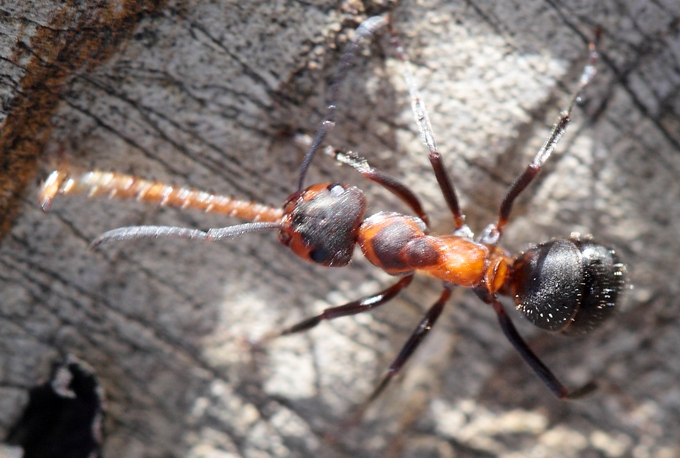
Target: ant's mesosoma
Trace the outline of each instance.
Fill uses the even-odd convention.
[[[611,249],[590,239],[573,236],[568,239],[550,241],[530,248],[515,259],[498,246],[516,198],[536,177],[570,122],[570,114],[582,91],[593,77],[598,56],[593,43],[589,46],[589,58],[566,111],[561,114],[548,139],[522,174],[512,183],[501,203],[497,223],[489,225],[475,240],[459,207],[456,192],[436,145],[426,110],[417,91],[408,61],[386,15],[364,20],[342,56],[339,69],[330,91],[327,113],[308,149],[301,166],[297,191],[291,195],[281,209],[185,188],[178,188],[125,175],[95,171],[76,176],[54,171],[42,187],[41,204],[48,211],[56,194],[87,192],[92,196],[104,195],[225,214],[254,222],[204,231],[179,227],[157,226],[137,226],[114,229],[103,234],[93,242],[92,247],[106,242],[145,238],[176,238],[215,241],[254,232],[278,229],[280,241],[302,259],[322,266],[337,267],[348,265],[357,244],[370,262],[390,274],[401,277],[397,283],[374,295],[326,310],[264,339],[310,330],[322,321],[364,312],[385,304],[410,284],[417,270],[443,280],[444,291],[427,312],[367,401],[374,400],[403,366],[438,319],[455,285],[472,288],[479,298],[493,307],[504,333],[523,358],[558,398],[576,398],[590,393],[596,385],[590,382],[575,390],[568,390],[526,345],[499,301],[498,295],[512,296],[518,308],[535,325],[543,329],[569,335],[582,334],[596,327],[613,312],[618,295],[624,285],[625,268]],[[365,160],[351,153],[335,153],[338,160],[352,166],[370,180],[383,186],[406,203],[417,216],[382,211],[365,219],[366,201],[363,191],[352,185],[322,182],[304,189],[304,180],[309,166],[334,124],[339,88],[347,74],[361,41],[388,27],[395,50],[404,67],[415,118],[438,183],[453,217],[456,230],[451,236],[428,236],[429,219],[415,194],[396,179],[369,166]]]

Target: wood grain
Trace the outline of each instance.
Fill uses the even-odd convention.
[[[9,0],[0,6],[2,199],[8,202],[3,224],[13,223],[0,248],[0,436],[4,435],[25,404],[28,389],[48,375],[50,363],[69,352],[93,365],[107,392],[105,456],[335,457],[624,456],[677,456],[680,431],[680,365],[674,355],[680,344],[678,293],[680,162],[680,45],[677,2],[608,0],[593,4],[558,0],[448,2],[432,0],[362,7],[359,2],[136,2],[78,7]],[[325,323],[307,334],[278,340],[261,351],[252,351],[248,341],[326,308],[376,291],[393,281],[360,259],[344,269],[322,269],[300,263],[269,233],[217,244],[179,241],[125,243],[90,252],[85,248],[102,231],[125,225],[167,224],[204,228],[233,224],[223,217],[117,201],[57,198],[50,214],[43,214],[37,203],[38,183],[58,164],[122,172],[279,206],[294,189],[302,153],[288,133],[313,132],[323,113],[324,97],[347,38],[363,17],[386,8],[394,10],[395,23],[411,56],[444,160],[454,176],[469,223],[477,232],[493,219],[505,188],[540,146],[575,85],[595,28],[602,28],[601,63],[568,132],[536,184],[517,204],[503,244],[512,250],[579,230],[615,246],[628,267],[631,284],[618,316],[594,334],[575,340],[540,333],[513,316],[532,347],[570,387],[596,377],[603,388],[587,401],[558,402],[520,360],[499,330],[493,312],[467,293],[450,303],[437,327],[401,377],[370,410],[363,426],[344,431],[338,426],[366,396],[439,290],[437,282],[420,278],[400,299],[371,315]],[[342,91],[338,124],[330,139],[333,146],[356,150],[375,166],[406,181],[421,196],[439,234],[453,227],[416,131],[398,62],[384,37],[365,48]],[[319,156],[307,181],[349,181],[369,191],[369,211],[406,211],[400,203],[350,170]],[[55,77],[43,68],[47,60],[60,63]]]

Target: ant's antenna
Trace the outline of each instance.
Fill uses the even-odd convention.
[[[105,196],[110,198],[129,199],[165,206],[196,209],[208,213],[216,213],[253,221],[249,223],[221,228],[214,228],[204,231],[180,227],[162,226],[133,226],[118,228],[104,233],[91,243],[90,249],[109,242],[147,238],[182,239],[191,239],[215,241],[250,233],[282,228],[283,209],[221,195],[205,192],[192,188],[174,186],[155,181],[149,181],[133,176],[97,170],[78,174],[70,172],[54,171],[45,182],[40,193],[40,202],[44,211],[49,211],[55,196],[59,194],[86,194],[90,197]]]
[[[206,231],[181,227],[169,226],[133,226],[117,228],[106,232],[102,234],[90,244],[89,249],[93,249],[105,243],[146,238],[167,239],[182,239],[216,241],[239,236],[249,233],[260,232],[276,229],[281,229],[282,224],[274,222],[256,222],[220,228],[212,228]]]
[[[81,173],[58,171],[52,172],[42,187],[39,199],[44,211],[48,212],[56,195],[85,194],[89,197],[103,197],[134,200],[156,205],[198,210],[208,213],[215,213],[257,222],[279,222],[283,214],[283,209],[254,202],[240,200],[232,197],[206,192],[193,188],[169,185],[161,182],[145,180],[138,177],[112,172],[92,171]]]
[[[298,183],[298,192],[302,191],[304,187],[304,180],[309,167],[315,155],[320,148],[326,136],[335,127],[335,118],[337,107],[337,103],[340,87],[348,73],[362,40],[375,34],[387,25],[390,20],[384,15],[370,18],[361,23],[355,31],[356,36],[347,46],[341,58],[338,70],[333,83],[330,89],[329,101],[325,118],[321,123],[310,146],[305,155],[302,162]]]

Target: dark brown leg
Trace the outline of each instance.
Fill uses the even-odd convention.
[[[440,187],[448,207],[452,213],[456,229],[461,229],[465,223],[465,218],[460,209],[456,192],[450,177],[444,165],[441,154],[437,151],[437,147],[433,132],[425,105],[421,99],[410,67],[410,63],[405,54],[395,31],[390,27],[391,39],[397,56],[403,63],[405,77],[409,90],[413,112],[421,136],[429,151],[429,159],[433,168],[437,181]]]
[[[344,305],[326,309],[321,314],[306,319],[281,331],[266,336],[259,342],[260,346],[277,337],[306,331],[318,325],[321,321],[334,319],[340,317],[354,315],[371,310],[386,303],[394,298],[398,293],[409,285],[413,279],[413,275],[409,275],[400,279],[397,283],[386,289],[374,295],[357,300]]]
[[[338,70],[328,96],[328,102],[326,115],[318,129],[312,142],[303,159],[300,171],[298,183],[298,192],[301,192],[304,187],[304,180],[308,169],[316,153],[320,148],[326,136],[333,128],[335,124],[335,117],[339,92],[341,86],[348,73],[362,40],[375,34],[385,27],[388,21],[385,16],[375,16],[368,19],[361,23],[355,32],[356,38],[348,44],[341,58]]]
[[[445,288],[437,302],[430,308],[425,316],[421,321],[401,350],[399,354],[390,366],[387,372],[372,393],[362,408],[362,411],[383,392],[394,376],[398,374],[401,369],[423,340],[434,325],[441,313],[446,302],[450,297],[452,292],[449,286],[445,285]]]
[[[550,156],[558,142],[564,133],[569,123],[572,110],[574,106],[580,99],[580,95],[596,73],[595,66],[598,59],[598,54],[595,47],[595,42],[589,44],[589,58],[582,72],[577,90],[573,95],[566,111],[561,114],[550,135],[544,144],[522,174],[512,183],[501,203],[497,228],[500,237],[503,227],[507,224],[514,202],[518,196],[534,179],[539,173],[543,164]]]
[[[423,208],[417,196],[404,184],[394,177],[374,168],[370,166],[365,158],[359,156],[353,152],[344,152],[329,147],[329,152],[334,155],[335,159],[339,162],[351,166],[364,175],[364,177],[382,186],[394,194],[410,207],[419,218],[429,227],[429,218]]]
[[[426,336],[439,317],[447,300],[450,298],[452,292],[449,285],[445,283],[445,288],[437,302],[430,308],[401,350],[397,358],[393,361],[388,370],[367,400],[357,409],[342,423],[341,428],[343,430],[354,427],[360,423],[366,411],[370,406],[386,388],[394,376],[398,373]]]
[[[499,322],[506,336],[523,358],[534,371],[553,392],[559,399],[577,399],[591,394],[597,387],[596,383],[592,381],[575,390],[570,390],[561,383],[550,370],[531,350],[517,331],[514,325],[505,311],[501,303],[494,296],[488,296],[486,302],[491,303],[498,317]]]

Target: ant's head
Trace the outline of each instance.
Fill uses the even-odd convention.
[[[328,267],[339,267],[347,265],[351,259],[366,208],[366,201],[363,191],[354,186],[339,184],[323,183],[311,186],[301,192],[293,194],[284,206],[284,215],[282,219],[282,228],[279,236],[282,243],[291,248],[296,255],[308,261]]]
[[[517,258],[513,266],[513,273],[510,283],[510,289],[518,309],[535,325],[543,329],[560,332],[570,335],[583,334],[596,327],[613,312],[619,294],[625,283],[625,268],[612,249],[588,239],[582,241],[577,235],[569,239],[551,241],[531,248]]]

